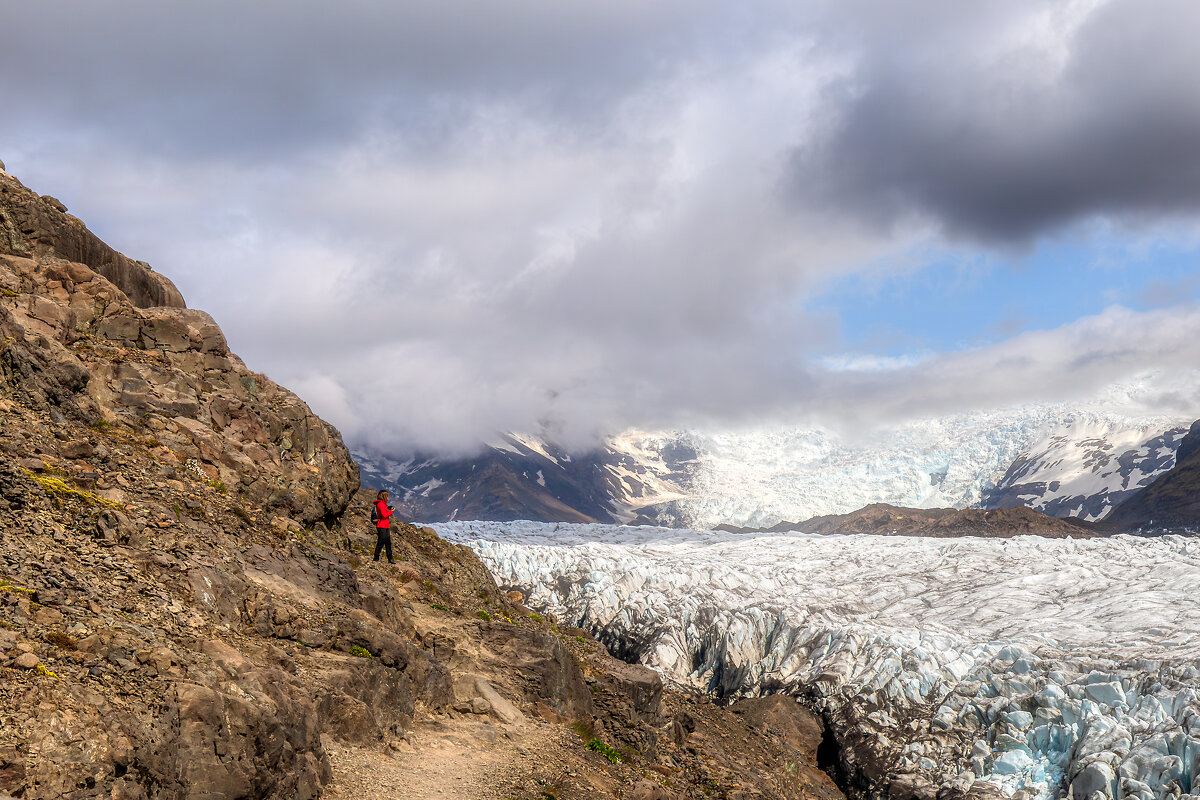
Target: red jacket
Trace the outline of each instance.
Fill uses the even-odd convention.
[[[383,500],[377,500],[375,503],[376,514],[378,518],[376,524],[376,528],[390,529],[390,519],[393,514],[393,510],[389,508]]]

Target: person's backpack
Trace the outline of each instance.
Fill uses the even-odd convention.
[[[371,510],[371,521],[373,525],[377,525],[380,519],[378,511],[378,507],[377,503],[373,502]]]

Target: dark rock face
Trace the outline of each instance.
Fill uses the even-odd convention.
[[[56,199],[48,196],[39,197],[25,188],[14,178],[0,170],[0,254],[34,257],[54,257],[83,264],[110,281],[122,291],[133,305],[144,308],[155,306],[186,307],[182,295],[169,279],[153,270],[145,263],[132,260],[110,247],[89,231],[79,219],[67,213],[67,207]]]
[[[1175,466],[1118,506],[1097,524],[1105,531],[1148,530],[1200,529],[1200,420],[1193,424],[1178,446]]]

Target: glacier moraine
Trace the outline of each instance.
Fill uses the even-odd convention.
[[[931,795],[943,788],[1029,797],[1200,798],[1200,539],[1176,537],[1051,540],[1037,537],[932,539],[870,536],[746,535],[600,525],[466,522],[437,525],[445,537],[471,545],[502,583],[523,588],[531,606],[592,630],[604,641],[673,679],[726,696],[781,692],[806,696],[842,728],[841,737],[873,749],[873,793],[886,794],[888,782]]]

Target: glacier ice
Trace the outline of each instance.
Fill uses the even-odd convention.
[[[883,779],[907,776],[973,793],[982,786],[1027,797],[1200,798],[1200,602],[1200,539],[1182,537],[1082,539],[932,539],[855,536],[817,537],[798,533],[745,535],[598,525],[464,522],[437,526],[446,537],[471,545],[502,583],[522,587],[530,605],[591,629],[613,647],[672,678],[726,696],[781,692],[806,696],[820,708],[844,740],[868,749]]]

